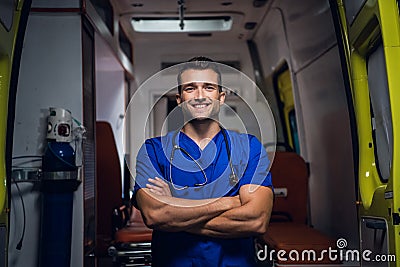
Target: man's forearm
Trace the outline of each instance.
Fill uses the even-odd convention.
[[[216,199],[194,200],[184,199],[166,196],[161,196],[152,194],[146,189],[142,189],[137,192],[137,199],[138,205],[142,212],[146,225],[153,229],[168,231],[184,231],[203,223],[227,211],[240,205],[240,200],[236,197],[227,197]]]
[[[268,224],[269,218],[268,214],[260,214],[257,216],[250,214],[246,214],[244,210],[240,207],[225,212],[201,224],[198,224],[187,230],[187,232],[203,235],[221,238],[233,238],[251,236],[259,235],[264,233]]]
[[[265,233],[269,221],[272,208],[273,198],[273,194],[271,189],[266,187],[260,187],[256,192],[248,193],[246,186],[241,189],[241,197],[243,204],[242,206],[229,210],[201,224],[196,225],[188,230],[187,231],[192,233],[221,238],[231,238],[257,235]]]

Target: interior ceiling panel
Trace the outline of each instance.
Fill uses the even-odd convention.
[[[281,0],[279,1],[275,1],[272,9],[278,9],[283,17],[286,30],[286,35],[291,53],[293,64],[293,69],[295,72],[303,67],[336,44],[336,39],[334,27],[332,20],[330,8],[328,0],[313,0],[301,1],[301,4],[293,4],[293,0]]]
[[[185,17],[200,16],[206,14],[214,16],[231,16],[233,20],[233,25],[231,31],[221,32],[212,32],[211,36],[191,37],[186,33],[168,33],[168,39],[187,40],[197,38],[205,39],[209,38],[231,40],[247,40],[252,39],[257,28],[263,19],[268,10],[270,5],[274,1],[251,0],[184,0],[184,6],[185,8],[184,13]],[[157,40],[166,38],[166,34],[154,33],[139,33],[134,31],[130,23],[132,18],[141,16],[152,17],[179,16],[179,7],[178,0],[112,0],[115,9],[121,19],[121,23],[127,33],[135,39],[148,40]],[[246,29],[245,26],[249,22],[256,23],[254,28]],[[260,7],[255,7],[253,3],[260,4]]]

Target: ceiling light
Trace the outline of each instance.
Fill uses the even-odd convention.
[[[225,31],[229,31],[232,26],[232,18],[228,16],[221,16],[219,17],[188,17],[184,18],[184,27],[182,30],[180,26],[181,21],[178,17],[174,17],[154,18],[149,17],[133,18],[132,23],[133,29],[137,32],[202,32]]]

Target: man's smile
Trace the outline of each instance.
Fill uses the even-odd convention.
[[[191,106],[197,109],[202,109],[210,105],[209,103],[202,103],[200,104],[191,104]]]

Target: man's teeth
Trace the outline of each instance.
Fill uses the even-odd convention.
[[[206,104],[197,104],[193,106],[195,106],[195,108],[202,108],[206,107]]]

